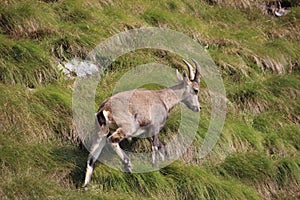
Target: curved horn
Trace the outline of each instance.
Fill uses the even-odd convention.
[[[181,81],[183,80],[183,76],[179,73],[178,69],[176,69],[176,72],[177,78],[180,82]]]
[[[184,59],[182,59],[185,64],[187,65],[189,72],[189,78],[191,81],[194,80],[195,76],[195,74],[194,74],[192,65]]]
[[[200,81],[201,74],[200,67],[199,63],[194,59],[192,58],[191,60],[193,61],[196,67],[196,73],[194,78],[193,81],[195,81],[199,83]]]

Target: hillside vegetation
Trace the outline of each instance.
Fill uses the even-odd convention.
[[[290,13],[281,17],[264,15],[259,6],[265,0],[226,0],[222,1],[188,0],[135,1],[125,0],[120,2],[109,0],[9,0],[0,2],[0,199],[171,199],[300,199],[300,4],[296,1],[283,1],[290,4]],[[172,29],[184,33],[204,46],[217,65],[223,79],[227,95],[227,114],[225,124],[218,142],[211,153],[203,159],[196,158],[197,149],[201,145],[209,124],[210,116],[210,96],[204,82],[199,95],[202,106],[201,120],[195,141],[182,159],[156,172],[130,175],[110,168],[100,163],[96,168],[89,191],[80,190],[84,177],[86,160],[89,153],[81,145],[72,122],[72,90],[74,79],[67,79],[58,67],[73,59],[84,59],[90,51],[107,38],[123,31],[142,27],[159,27]],[[111,94],[118,79],[127,71],[137,65],[152,62],[157,62],[184,69],[181,58],[169,52],[145,49],[130,53],[119,58],[112,64],[99,85],[96,100],[98,105]],[[161,134],[162,138],[176,131],[180,114],[175,110]],[[151,148],[146,141],[142,140],[127,148],[137,149],[141,148],[146,150]]]

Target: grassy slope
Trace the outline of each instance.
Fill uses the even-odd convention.
[[[8,1],[11,3],[1,3],[0,10],[0,193],[1,199],[36,199],[131,198],[158,198],[164,196],[170,199],[180,198],[185,199],[197,198],[202,199],[288,199],[299,198],[300,178],[299,142],[300,138],[300,78],[299,74],[300,52],[300,15],[300,7],[294,7],[288,16],[280,18],[265,17],[255,8],[239,8],[239,4],[234,1],[227,1],[236,8],[208,4],[203,1],[161,1],[157,3],[145,1],[134,4],[130,1],[117,2],[92,0],[60,1],[30,1]],[[96,45],[107,38],[121,31],[142,26],[157,26],[171,28],[186,34],[208,47],[208,51],[218,65],[224,79],[228,101],[228,110],[226,123],[217,145],[209,156],[201,160],[197,160],[192,153],[185,156],[188,162],[179,161],[157,172],[143,174],[127,175],[99,164],[96,170],[91,190],[85,192],[76,188],[82,183],[87,152],[79,148],[77,138],[73,131],[71,114],[72,82],[66,81],[56,68],[58,62],[63,62],[74,57],[82,58]],[[173,54],[156,51],[138,51],[117,59],[110,73],[101,83],[102,91],[97,92],[97,104],[109,95],[118,79],[128,68],[144,63],[156,61],[175,65],[181,61]],[[201,99],[204,109],[202,113],[198,139],[194,143],[195,147],[199,146],[209,123],[209,103],[206,89],[204,84]],[[175,130],[177,117],[172,115],[164,132]]]

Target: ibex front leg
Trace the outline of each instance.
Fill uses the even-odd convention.
[[[158,135],[159,131],[155,131],[154,134],[153,138],[152,155],[152,161],[153,167],[158,168],[158,161],[157,154],[159,154],[160,155],[162,160],[166,159],[165,158],[165,150],[163,145],[159,140]]]
[[[108,139],[108,140],[111,144],[114,150],[121,159],[122,162],[124,166],[124,170],[130,173],[132,173],[132,164],[129,157],[125,154],[123,150],[120,148],[119,143],[120,142],[124,139],[126,135],[123,129],[122,128],[118,128]]]
[[[87,162],[87,166],[85,179],[83,187],[86,188],[87,188],[90,182],[93,171],[95,167],[96,162],[102,150],[105,145],[106,141],[106,137],[99,137],[96,142],[93,144],[92,149],[89,155]]]

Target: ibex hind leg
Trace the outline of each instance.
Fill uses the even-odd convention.
[[[105,145],[106,141],[106,137],[102,137],[99,142],[98,140],[97,143],[93,145],[92,149],[89,155],[87,162],[86,174],[85,179],[83,186],[85,188],[87,188],[90,182],[93,171],[95,167],[96,162],[102,150]]]

